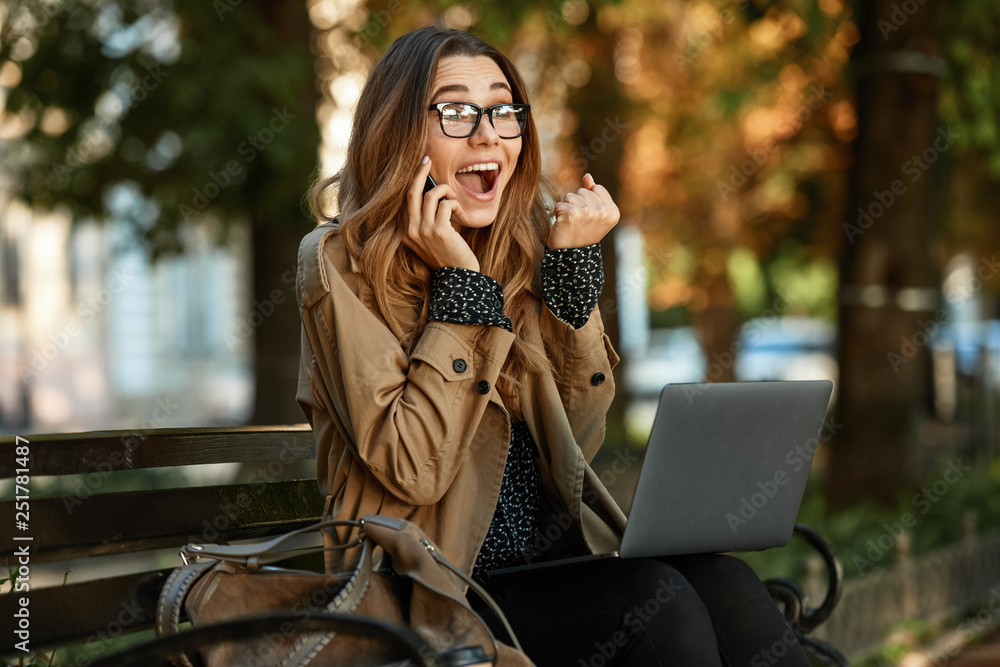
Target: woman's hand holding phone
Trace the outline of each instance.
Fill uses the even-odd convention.
[[[548,237],[547,246],[552,249],[584,247],[600,242],[604,237],[619,221],[620,214],[618,209],[607,190],[602,186],[596,184],[592,176],[588,172],[583,179],[583,187],[574,192],[567,193],[561,201],[555,205],[554,212],[556,219]]]
[[[446,184],[435,185],[429,188],[430,159],[425,156],[407,193],[406,219],[406,230],[402,241],[433,269],[449,266],[465,268],[479,272],[480,263],[466,241],[458,232],[452,219],[461,220],[462,210],[451,187]]]

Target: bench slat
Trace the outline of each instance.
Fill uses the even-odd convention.
[[[316,455],[314,436],[308,423],[302,425],[170,429],[97,431],[84,433],[28,435],[30,454],[30,476],[57,475],[231,462],[290,461],[314,459]],[[14,477],[16,440],[14,436],[1,436],[0,441],[0,480]]]
[[[151,628],[155,617],[155,607],[161,588],[172,570],[164,570],[132,574],[52,588],[34,589],[28,593],[0,595],[0,615],[9,620],[18,609],[18,597],[29,596],[30,647],[49,647],[86,642],[92,648],[99,646],[106,652],[109,648],[108,640],[120,635]],[[0,648],[0,656],[6,657],[18,653],[8,640]]]
[[[29,543],[32,562],[42,562],[180,546],[189,542],[219,542],[285,532],[319,519],[324,506],[314,479],[305,480],[100,494],[84,499],[69,496],[31,500],[30,530],[24,534],[34,538],[31,542],[6,542],[0,549],[0,555],[11,555],[17,547]],[[0,503],[0,525],[13,526],[15,518],[14,500]]]

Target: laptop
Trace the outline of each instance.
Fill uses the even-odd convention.
[[[607,557],[638,558],[704,553],[725,553],[760,550],[784,546],[790,540],[814,455],[818,447],[833,388],[830,380],[668,384],[662,390],[621,545],[617,552],[527,564],[489,571],[490,578]]]

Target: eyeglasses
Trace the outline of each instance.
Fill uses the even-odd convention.
[[[509,103],[499,104],[486,108],[470,103],[445,102],[429,105],[429,110],[437,110],[442,130],[446,136],[454,138],[464,138],[473,135],[478,128],[482,115],[486,114],[500,138],[511,139],[518,137],[523,133],[531,105]]]

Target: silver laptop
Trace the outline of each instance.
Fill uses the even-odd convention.
[[[489,573],[490,578],[537,568],[612,556],[630,558],[761,550],[786,545],[791,537],[814,454],[818,447],[834,384],[830,380],[671,384],[663,388],[619,552],[497,569]]]

